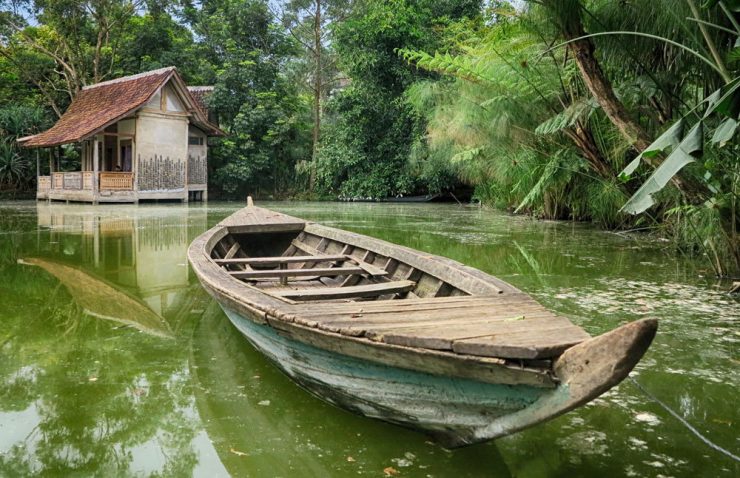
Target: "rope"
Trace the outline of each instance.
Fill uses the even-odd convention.
[[[714,443],[708,439],[676,412],[669,407],[663,402],[648,391],[632,377],[627,378],[644,394],[663,408],[709,447],[731,458],[736,461],[740,462],[740,457]]]

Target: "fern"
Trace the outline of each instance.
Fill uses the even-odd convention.
[[[578,100],[570,105],[564,110],[536,127],[535,133],[542,135],[554,134],[560,132],[565,129],[573,127],[576,123],[581,122],[585,123],[590,117],[595,110],[599,108],[598,103],[592,98]]]

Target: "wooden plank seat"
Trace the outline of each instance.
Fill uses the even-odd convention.
[[[252,277],[244,276],[236,276],[240,278],[283,277],[298,276],[336,276],[345,274],[335,274],[332,267],[332,272],[328,274],[324,273],[328,268],[322,269],[316,268],[303,270],[313,271],[313,273],[292,273],[302,269],[288,269],[287,264],[315,264],[327,262],[342,263],[350,262],[354,264],[362,270],[351,272],[349,275],[360,273],[365,273],[374,276],[384,276],[389,273],[385,270],[347,255],[330,255],[316,254],[318,255],[298,256],[285,256],[267,257],[235,258],[214,259],[214,262],[222,266],[236,265],[255,266],[278,266],[281,268],[275,271],[277,275],[271,275],[265,274]],[[350,267],[344,267],[345,271],[350,270]],[[292,272],[278,272],[287,270]],[[232,272],[243,272],[241,271],[229,271]]]
[[[287,256],[265,257],[238,258],[228,259],[213,259],[218,264],[244,264],[264,266],[298,263],[306,263],[310,262],[314,263],[329,262],[344,262],[348,260],[346,255],[310,255],[308,256]]]
[[[353,337],[363,337],[374,341],[403,346],[449,351],[462,354],[513,359],[545,359],[558,356],[568,348],[590,338],[589,334],[563,317],[557,316],[524,294],[506,294],[488,297],[457,297],[415,300],[360,302],[352,304],[343,304],[315,306],[311,311],[297,311],[289,317],[295,323]]]
[[[405,280],[393,281],[371,284],[351,286],[308,289],[301,289],[275,292],[276,295],[298,301],[315,300],[327,300],[336,299],[376,297],[381,295],[403,293],[410,291],[414,288],[416,282]],[[309,269],[309,271],[316,271],[316,269]]]
[[[298,268],[286,269],[258,270],[240,271],[227,271],[231,276],[240,279],[280,278],[295,277],[317,276],[322,277],[329,277],[344,276],[356,274],[361,274],[365,273],[365,269],[355,266],[350,267],[315,268],[309,269],[296,269]]]

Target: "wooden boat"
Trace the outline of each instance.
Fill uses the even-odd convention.
[[[328,227],[250,205],[195,239],[188,249],[188,258],[205,289],[217,300],[233,324],[259,350],[299,384],[324,400],[358,413],[427,432],[445,446],[454,447],[493,439],[527,428],[585,404],[624,379],[648,349],[657,329],[657,321],[650,319],[633,322],[594,338],[564,317],[557,316],[514,287],[494,277],[454,261],[354,233]]]

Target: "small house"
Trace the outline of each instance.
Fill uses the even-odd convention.
[[[74,99],[65,113],[49,130],[19,140],[22,146],[29,148],[49,148],[49,175],[38,175],[37,199],[88,202],[123,202],[134,203],[144,200],[205,200],[207,196],[207,137],[224,135],[209,116],[205,100],[213,87],[187,87],[175,68],[170,67],[107,81],[84,87]],[[53,149],[64,144],[79,144],[80,166],[79,171],[60,171]]]

